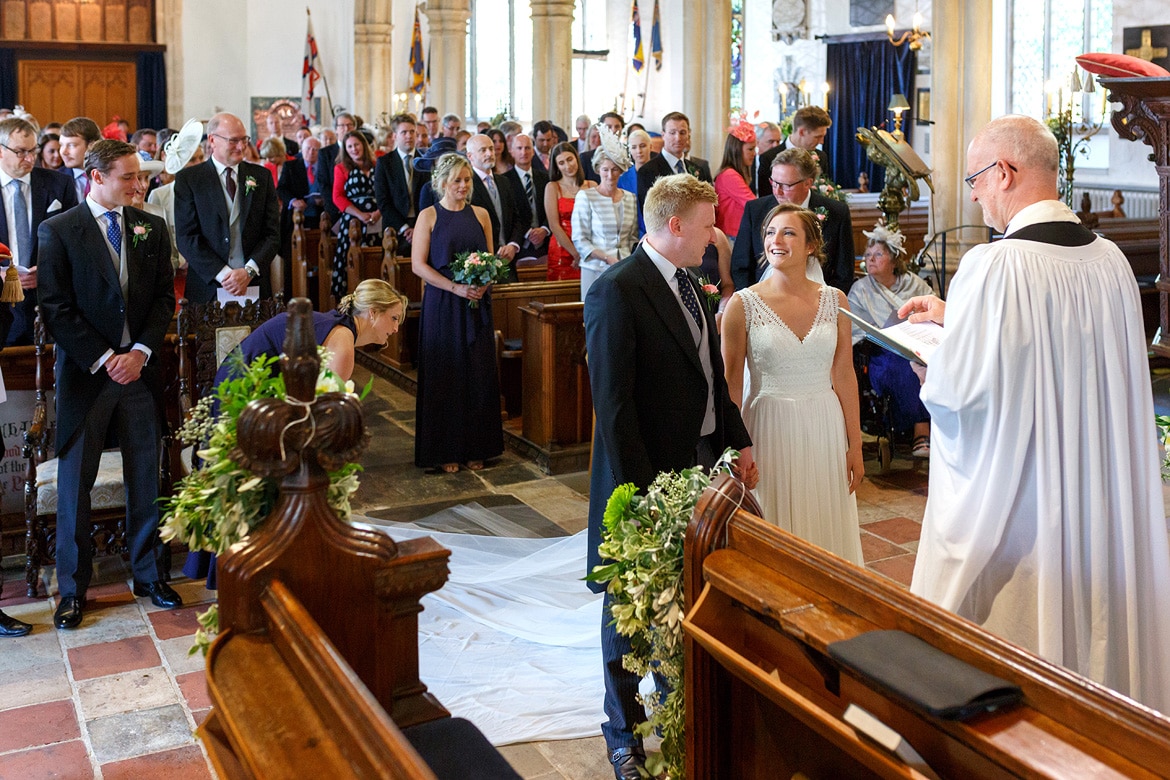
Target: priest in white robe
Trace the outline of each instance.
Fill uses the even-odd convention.
[[[1045,126],[1030,117],[1010,116],[994,120],[969,145],[967,182],[989,225],[1004,233],[1003,240],[968,251],[953,281],[947,304],[928,295],[906,303],[900,314],[945,323],[945,337],[929,365],[921,396],[933,420],[929,493],[911,591],[980,624],[996,634],[1154,708],[1170,714],[1170,565],[1149,368],[1137,285],[1127,259],[1113,243],[1089,232],[1057,197],[1057,143]]]

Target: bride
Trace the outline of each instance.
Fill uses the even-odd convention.
[[[756,492],[766,520],[859,565],[863,565],[855,494],[864,473],[862,454],[857,382],[852,361],[851,326],[838,309],[849,307],[844,294],[811,278],[808,269],[821,255],[823,244],[818,216],[796,204],[784,203],[772,210],[765,221],[764,251],[772,273],[755,285],[734,295],[726,308],[722,323],[722,352],[731,399],[742,399],[742,416],[751,436],[761,478]],[[746,399],[743,394],[745,357],[753,381]]]

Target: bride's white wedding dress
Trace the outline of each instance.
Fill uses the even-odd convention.
[[[859,565],[863,564],[855,496],[849,492],[846,459],[848,444],[842,408],[831,384],[831,369],[838,338],[838,297],[835,288],[822,286],[817,314],[808,333],[801,339],[751,288],[738,292],[744,307],[747,332],[747,359],[752,385],[743,405],[743,417],[753,442],[753,456],[760,469],[760,480],[755,492],[766,520],[806,540]]]

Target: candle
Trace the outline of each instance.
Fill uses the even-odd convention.
[[[886,16],[885,21],[889,37],[892,39],[894,34],[894,26],[895,22],[894,18],[891,13]]]
[[[829,83],[826,80],[822,85],[822,108],[828,111],[828,98],[830,87]]]

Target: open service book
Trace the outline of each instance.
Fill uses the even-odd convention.
[[[927,365],[931,356],[943,339],[943,327],[934,322],[914,323],[904,320],[883,328],[878,328],[849,311],[842,308],[841,313],[849,318],[856,326],[862,330],[867,338],[881,346],[912,361]]]

